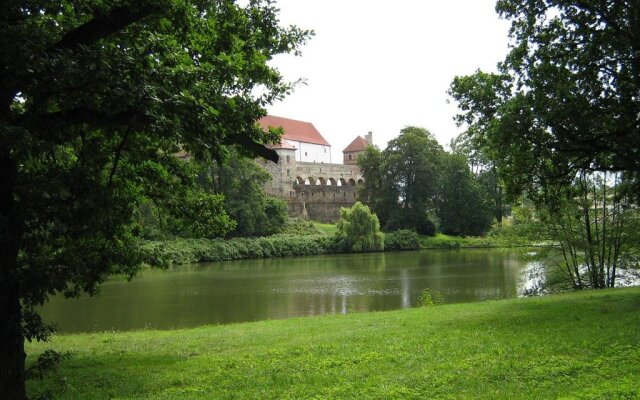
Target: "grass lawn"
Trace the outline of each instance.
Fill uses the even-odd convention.
[[[441,233],[438,233],[434,236],[419,235],[419,237],[422,248],[444,249],[449,248],[473,248],[496,247],[510,247],[525,244],[523,243],[514,243],[500,237],[491,237],[487,236],[481,237],[463,237],[446,235]]]
[[[28,387],[32,394],[47,388],[66,387],[60,398],[72,399],[109,398],[125,399],[414,399],[543,399],[556,398],[579,399],[640,399],[640,287],[559,295],[547,297],[440,306],[397,311],[329,316],[206,327],[186,330],[60,335],[48,344],[27,344],[30,359],[47,348],[72,352],[71,358],[43,382],[33,381]]]
[[[313,225],[323,234],[332,235],[336,232],[337,232],[337,224],[333,224],[317,222],[318,221],[312,221]]]

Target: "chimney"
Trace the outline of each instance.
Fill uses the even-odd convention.
[[[366,137],[364,137],[367,142],[371,145],[373,145],[372,133],[370,130],[367,135],[364,136]]]

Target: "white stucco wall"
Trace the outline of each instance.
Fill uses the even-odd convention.
[[[296,147],[296,161],[301,162],[330,163],[331,163],[331,148],[330,146],[314,144],[289,140],[287,140],[288,143]]]

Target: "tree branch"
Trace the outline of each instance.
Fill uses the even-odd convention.
[[[257,155],[278,164],[279,156],[275,150],[269,149],[262,144],[256,142],[246,135],[242,134],[238,134],[225,138],[225,144],[236,144],[241,146],[253,153]]]
[[[158,13],[163,9],[157,2],[144,1],[116,7],[101,15],[97,15],[92,19],[68,32],[63,37],[59,42],[54,45],[54,49],[73,49],[82,46],[90,45],[108,36],[121,30],[130,25],[143,19],[148,16]]]
[[[131,129],[130,128],[125,131],[123,138],[116,149],[116,152],[111,170],[109,175],[108,182],[108,187],[112,188],[113,179],[116,173],[121,156],[124,149],[130,133]]]
[[[151,119],[146,115],[136,110],[128,110],[113,114],[93,109],[82,107],[73,109],[44,114],[37,114],[27,113],[22,116],[19,121],[20,125],[27,126],[35,124],[46,127],[55,127],[61,125],[67,126],[87,123],[95,126],[104,127],[113,127],[124,126],[138,128],[142,127],[151,122]]]

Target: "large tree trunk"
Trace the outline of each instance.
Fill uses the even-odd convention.
[[[22,335],[21,324],[21,311],[19,297],[15,289],[7,288],[4,279],[5,277],[4,272],[0,277],[3,281],[2,287],[0,291],[0,319],[2,322],[2,328],[0,328],[0,390],[2,393],[2,398],[6,400],[22,400],[26,399],[25,379],[25,361],[26,355],[24,349],[24,339]]]
[[[0,151],[0,391],[4,400],[26,400],[25,377],[25,361],[24,340],[21,322],[22,313],[21,309],[19,280],[17,266],[17,258],[21,236],[21,229],[13,195],[17,173],[16,163],[10,158],[9,151]]]

